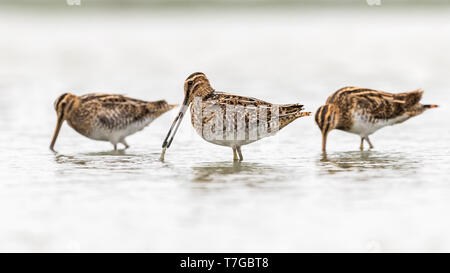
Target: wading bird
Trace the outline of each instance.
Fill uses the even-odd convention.
[[[164,156],[167,149],[171,144],[188,107],[191,105],[191,122],[194,128],[199,135],[206,140],[211,143],[223,146],[231,147],[233,152],[233,158],[236,162],[239,154],[239,161],[243,160],[241,146],[249,144],[267,136],[272,135],[299,117],[308,116],[312,113],[306,112],[302,112],[304,105],[296,104],[289,104],[277,105],[253,98],[229,94],[221,92],[217,92],[212,88],[208,79],[204,73],[197,72],[192,74],[185,80],[184,87],[185,96],[179,114],[175,119],[163,143],[162,148],[161,160],[164,160]],[[251,123],[259,128],[263,127],[268,129],[267,133],[257,133],[251,134],[253,129]],[[204,128],[210,128],[214,136],[206,135]],[[229,109],[235,109],[230,118]],[[195,98],[200,104],[195,107]],[[209,112],[208,109],[214,109]],[[199,111],[195,109],[199,107]]]
[[[57,123],[52,140],[49,148],[54,152],[54,146],[63,122],[66,120],[73,129],[82,135],[94,140],[105,141],[111,142],[114,146],[114,150],[117,150],[117,144],[121,142],[127,149],[129,146],[124,138],[141,130],[162,114],[176,107],[176,105],[170,105],[164,100],[152,102],[144,101],[126,97],[121,95],[101,94],[89,94],[82,96],[77,96],[69,93],[65,93],[58,97],[54,103],[54,107],[57,113]]]
[[[365,140],[373,149],[369,136],[378,130],[386,126],[398,124],[422,113],[427,109],[439,107],[437,105],[423,104],[420,103],[423,93],[420,89],[415,91],[395,94],[368,89],[353,87],[346,87],[337,91],[328,98],[325,105],[321,106],[317,111],[315,116],[315,120],[322,133],[322,151],[326,152],[327,137],[329,132],[334,129],[341,130],[361,136],[360,150],[363,150]]]

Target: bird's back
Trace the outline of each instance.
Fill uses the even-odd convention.
[[[268,135],[272,135],[299,117],[309,115],[310,113],[301,112],[303,109],[303,105],[295,104],[278,105],[254,98],[230,94],[223,92],[216,92],[203,99],[201,107],[202,113],[200,117],[196,111],[196,107],[195,102],[191,107],[191,122],[198,133],[203,136],[203,128],[207,123],[214,123],[219,108],[222,116],[223,124],[223,129],[224,135],[231,130],[237,134],[242,133],[241,138],[245,139],[247,144],[262,138]],[[215,140],[216,144],[222,145]],[[278,111],[278,113],[273,113],[273,111]],[[224,144],[226,146],[230,145]]]
[[[369,119],[378,120],[387,120],[397,118],[407,113],[418,106],[424,92],[421,89],[410,92],[398,93],[397,94],[374,90],[354,87],[347,87],[337,91],[328,98],[327,104],[334,104],[338,106],[342,114],[349,113],[356,113],[366,115]]]
[[[88,136],[101,134],[98,138],[105,138],[108,132],[119,131],[124,131],[124,134],[131,134],[142,129],[160,115],[175,107],[162,100],[160,101],[150,102],[126,97],[122,95],[100,94],[90,94],[79,97],[81,102],[79,107],[72,118],[68,120],[71,126],[82,134]]]
[[[421,114],[427,107],[419,103],[424,92],[420,89],[411,92],[395,93],[391,93],[369,89],[354,87],[346,87],[337,91],[328,98],[327,103],[335,105],[339,108],[339,124],[335,128],[359,134],[365,134],[369,135],[381,128],[403,122],[414,116]]]

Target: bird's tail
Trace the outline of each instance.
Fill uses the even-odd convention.
[[[399,93],[394,95],[394,100],[397,102],[401,103],[404,107],[408,108],[414,106],[418,104],[422,98],[424,91],[421,89],[417,89],[417,90],[409,92]]]
[[[297,118],[311,115],[311,112],[302,112],[302,110],[304,110],[303,105],[299,104],[283,104],[285,105],[280,105],[279,110],[280,111],[279,115],[280,117],[293,116]]]
[[[179,106],[178,104],[169,104],[168,106],[169,110],[173,109]]]
[[[311,114],[311,112],[302,112],[303,108],[303,105],[299,104],[285,104],[279,106],[279,111],[280,129],[284,127],[290,123],[298,118],[308,116],[312,115]]]
[[[422,89],[419,89],[414,91],[396,94],[394,95],[394,99],[400,102],[405,109],[412,111],[419,111],[420,113],[424,111],[425,110],[433,108],[437,108],[440,106],[433,104],[421,104],[419,103],[422,98],[422,96],[424,92]]]
[[[158,100],[160,101],[156,101],[148,103],[147,107],[151,110],[155,112],[157,112],[161,114],[166,112],[172,109],[177,107],[179,105],[175,105],[169,104],[164,100]]]
[[[440,105],[431,104],[427,104],[422,106],[427,109],[435,108],[438,108],[439,106]]]

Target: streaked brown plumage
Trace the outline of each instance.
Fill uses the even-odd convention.
[[[423,93],[421,89],[414,91],[394,94],[385,92],[362,88],[354,87],[346,87],[337,91],[328,98],[325,105],[320,107],[316,112],[315,119],[322,133],[322,149],[325,153],[326,149],[327,134],[333,129],[337,129],[356,134],[361,137],[361,142],[360,149],[363,149],[365,139],[372,149],[373,146],[369,139],[369,135],[386,126],[401,123],[424,112],[425,110],[438,107],[437,105],[424,105],[420,103]]]
[[[118,143],[122,143],[127,149],[129,146],[124,138],[141,130],[162,114],[177,106],[175,105],[170,105],[164,100],[152,102],[143,101],[119,95],[103,94],[89,94],[82,96],[77,96],[69,93],[65,93],[58,97],[54,104],[55,109],[57,113],[57,124],[51,144],[49,149],[54,150],[54,146],[62,124],[66,120],[73,129],[82,135],[95,140],[106,141],[112,142],[116,151]]]
[[[304,105],[296,104],[291,104],[277,105],[253,98],[229,94],[222,92],[216,92],[211,86],[209,81],[204,73],[197,72],[190,75],[186,80],[184,85],[185,97],[179,115],[174,121],[163,144],[163,151],[161,157],[163,161],[166,149],[170,147],[179,125],[189,105],[191,105],[191,123],[198,134],[203,138],[209,142],[219,145],[231,147],[233,151],[234,160],[238,160],[237,154],[239,154],[239,160],[243,160],[241,146],[246,145],[272,134],[276,133],[277,129],[281,129],[299,117],[308,116],[312,113],[306,112],[302,112]],[[203,129],[216,118],[223,121],[222,128],[213,126],[212,132],[216,133],[214,138],[207,137]],[[266,126],[268,134],[260,133],[255,133],[252,129],[258,126]],[[278,122],[271,119],[273,109],[278,109]],[[201,115],[194,113],[196,108],[196,102],[193,98],[198,98]],[[227,123],[227,115],[230,115],[230,108],[235,109],[231,112],[230,123]],[[249,123],[257,121],[258,125]],[[238,122],[239,117],[244,122]],[[207,109],[215,109],[211,112]],[[240,131],[243,135],[238,135]]]

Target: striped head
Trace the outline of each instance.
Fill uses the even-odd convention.
[[[73,112],[78,106],[80,102],[78,97],[72,94],[68,93],[64,93],[55,100],[54,104],[54,108],[57,114],[57,122],[56,126],[50,147],[51,150],[54,151],[54,146],[60,130],[63,123]]]
[[[322,133],[322,151],[325,152],[326,150],[326,145],[327,137],[329,132],[337,127],[339,123],[339,108],[334,104],[328,104],[320,107],[317,111],[315,115],[315,120]]]
[[[212,88],[208,79],[204,73],[200,72],[195,72],[186,79],[184,83],[184,89],[185,97],[182,105],[188,106],[192,102],[195,97],[204,97],[213,92],[214,92],[213,88]]]
[[[184,85],[184,90],[185,96],[179,113],[175,119],[162,145],[163,151],[161,156],[161,160],[163,160],[166,149],[169,148],[173,140],[187,109],[194,99],[195,97],[199,97],[203,98],[214,92],[214,90],[211,86],[209,81],[205,74],[201,72],[197,72],[192,74],[185,80]]]

